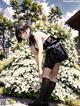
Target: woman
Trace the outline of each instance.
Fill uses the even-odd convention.
[[[53,50],[51,49],[47,50],[47,48],[51,42],[52,42],[56,39],[55,38],[49,35],[47,35],[44,33],[39,31],[32,34],[32,32],[30,26],[26,25],[22,26],[16,29],[16,37],[19,43],[20,42],[23,40],[29,40],[29,45],[31,48],[31,49],[34,54],[36,61],[38,65],[39,73],[40,78],[42,78],[42,81],[40,91],[39,96],[33,103],[29,103],[29,106],[49,106],[48,102],[51,94],[55,88],[57,79],[57,75],[59,70],[59,67],[61,62],[57,62],[56,64],[55,59],[55,58],[53,54]],[[45,60],[43,65],[42,67],[43,59],[43,51],[45,51]]]

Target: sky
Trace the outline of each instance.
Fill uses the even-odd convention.
[[[36,0],[34,1],[38,1],[43,4],[43,12],[47,14],[48,14],[48,12],[50,8],[50,7],[59,6],[62,12],[63,16],[63,21],[65,22],[66,21],[73,15],[78,11],[80,10],[80,0]],[[0,0],[0,11],[3,11],[5,17],[6,15],[7,18],[12,20],[12,16],[14,12],[12,9],[12,7],[10,5],[10,0]],[[19,0],[20,2],[23,0]]]
[[[70,2],[71,0],[45,0],[50,3],[49,4],[49,5],[53,5],[51,4],[57,5],[61,8],[63,15],[66,15],[67,12],[72,12],[76,10],[79,10],[80,8],[80,2],[75,2],[76,1],[78,0],[72,0],[73,2]],[[80,1],[80,0],[79,0],[79,1]]]
[[[66,16],[70,15],[71,16],[71,13],[72,15],[77,11],[80,10],[80,0],[35,0],[35,1],[40,1],[41,3],[44,3],[47,4],[47,6],[54,6],[54,5],[59,6],[62,11],[62,13],[65,18]],[[11,10],[11,7],[10,7],[10,0],[0,0],[0,10],[4,10],[5,11],[6,10],[5,14],[6,13],[6,15],[9,15],[10,18],[11,12],[13,13],[13,11],[9,12],[9,10]],[[47,10],[48,8],[46,8],[46,6],[44,7],[47,13]],[[22,0],[19,0],[19,1],[22,1]],[[75,2],[75,1],[77,1]],[[71,1],[72,1],[72,2]],[[7,10],[6,10],[7,9]],[[8,13],[8,14],[7,14]],[[9,14],[10,14],[10,15]]]

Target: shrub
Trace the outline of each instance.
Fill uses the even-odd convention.
[[[39,78],[38,77],[38,68],[36,63],[34,59],[34,55],[31,53],[31,49],[26,44],[26,42],[21,42],[23,43],[16,47],[13,53],[10,55],[14,54],[15,58],[16,57],[14,61],[13,61],[11,65],[10,65],[5,69],[1,72],[0,77],[0,81],[4,83],[7,90],[6,94],[7,93],[9,95],[14,95],[20,97],[27,97],[25,96],[32,97],[35,93],[35,97],[38,96],[38,92],[40,87],[40,82],[41,82]],[[45,30],[47,33],[51,34],[53,31],[53,36],[55,32],[56,33],[55,36],[57,37],[59,35],[64,37],[65,41],[66,42],[63,42],[67,51],[69,55],[69,59],[62,62],[60,68],[57,79],[58,79],[58,82],[56,88],[52,94],[53,97],[64,101],[64,98],[67,97],[75,98],[79,98],[80,92],[80,72],[78,68],[77,70],[74,66],[77,60],[77,52],[76,52],[74,43],[72,37],[71,39],[71,34],[69,30],[68,31],[63,28],[61,29],[57,27],[59,26],[53,27],[51,27],[51,23],[50,25],[46,25]],[[62,33],[60,35],[60,29]],[[50,29],[51,28],[53,29]]]

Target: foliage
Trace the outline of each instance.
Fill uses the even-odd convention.
[[[19,21],[20,10],[19,1],[20,0],[12,0],[11,2],[11,6],[12,6],[15,14],[13,15],[13,19],[15,19],[15,23]]]
[[[0,95],[4,94],[4,90],[5,88],[4,87],[0,87]]]
[[[53,21],[55,22],[59,20],[57,19],[60,19],[62,15],[61,9],[57,6],[50,8],[49,16],[48,17],[50,22],[54,22]]]
[[[38,68],[36,63],[34,59],[34,55],[32,54],[30,49],[29,46],[26,45],[26,42],[21,43],[23,44],[19,44],[18,48],[16,48],[13,54],[14,54],[15,60],[12,64],[7,67],[6,70],[3,70],[0,75],[0,81],[4,83],[5,84],[5,88],[7,89],[6,93],[7,95],[11,95],[19,97],[34,97],[38,96],[38,95],[37,91],[38,93],[40,86],[40,82],[41,82],[39,78],[38,77]],[[60,67],[59,73],[57,79],[58,77],[58,82],[56,88],[53,93],[52,95],[56,100],[56,98],[62,100],[66,97],[78,98],[80,94],[80,86],[79,82],[80,78],[79,70],[76,69],[72,66],[68,66],[68,63],[66,66],[62,64]],[[65,63],[67,61],[66,59]]]
[[[21,16],[17,10],[21,11],[23,8],[22,14],[23,12],[25,16],[26,15],[28,14],[28,21],[29,19],[32,23],[31,26],[33,29],[33,31],[37,31],[40,30],[55,37],[58,37],[63,38],[62,42],[65,47],[67,52],[69,56],[68,60],[66,60],[63,62],[61,64],[57,79],[58,79],[58,82],[56,88],[53,93],[52,96],[59,99],[64,101],[65,96],[66,97],[79,98],[80,92],[80,73],[79,69],[77,69],[73,66],[76,64],[77,58],[77,52],[75,48],[75,46],[72,35],[71,34],[70,29],[67,29],[66,26],[63,25],[59,23],[59,25],[56,21],[56,23],[53,22],[52,24],[48,19],[48,17],[45,21],[40,18],[38,21],[38,17],[43,16],[43,14],[41,14],[41,6],[38,8],[39,5],[34,2],[31,0],[25,0],[23,1],[21,6],[18,5],[20,4],[16,1],[18,0],[12,0],[14,1],[12,5],[13,5],[15,11],[15,15]],[[15,40],[11,41],[12,46],[11,47],[11,54],[8,55],[10,56],[14,54],[15,60],[2,71],[0,75],[0,81],[4,83],[5,85],[6,90],[7,88],[6,94],[21,97],[31,96],[35,93],[36,97],[40,87],[40,80],[38,77],[38,68],[36,63],[34,59],[34,55],[31,53],[31,49],[27,45],[26,46],[27,42],[22,42],[22,44],[16,45],[16,40],[13,38]],[[59,16],[57,11],[56,14],[55,14],[57,18],[60,18],[61,14],[60,12]],[[35,17],[34,15],[38,16],[37,17],[37,19]],[[55,8],[58,9],[55,11],[59,10],[59,8]],[[33,23],[33,21],[34,19],[35,23]],[[22,8],[18,8],[21,7],[22,5]],[[52,13],[53,15],[54,16],[54,13]],[[18,16],[17,20],[19,18]],[[52,18],[54,19],[54,17]],[[24,8],[26,9],[23,9]]]
[[[9,98],[8,100],[9,104],[13,105],[16,101],[12,98]]]
[[[75,42],[73,41],[73,37],[72,37],[70,29],[67,29],[66,26],[63,25],[59,23],[60,24],[56,23],[52,23],[52,24],[47,21],[46,22],[42,21],[37,21],[35,25],[34,23],[33,26],[32,24],[33,30],[38,31],[36,30],[40,30],[46,33],[46,34],[50,34],[50,35],[55,37],[55,38],[59,37],[57,38],[62,38],[63,39],[62,42],[65,47],[69,57],[70,58],[66,61],[62,63],[66,66],[74,67],[76,62],[78,61],[77,50],[76,52],[75,46]]]
[[[14,57],[12,56],[7,59],[2,60],[4,61],[0,61],[0,74],[1,72],[1,71],[11,64],[14,60]]]
[[[4,18],[3,13],[0,13],[0,30],[2,26],[2,29],[4,26],[4,29],[8,29],[6,28],[11,29],[13,25],[13,23],[12,22],[5,17]]]
[[[13,27],[13,22],[12,22],[5,17],[4,17],[2,13],[0,13],[0,46],[2,47],[2,51],[0,51],[0,55],[1,57],[5,57],[5,53],[6,55],[5,50],[6,46],[8,47],[9,45],[9,41],[11,40],[8,40],[12,37]],[[6,44],[7,44],[8,45],[6,45]]]
[[[78,98],[78,100],[67,98],[66,97],[65,101],[68,106],[80,106],[80,100]]]
[[[30,21],[31,23],[36,21],[40,19],[40,16],[42,12],[41,9],[42,9],[40,4],[38,4],[38,3],[31,0],[23,0],[23,1],[19,6],[19,2],[16,0],[12,0],[11,3],[12,6],[15,11],[14,18],[15,19],[17,20],[15,21],[19,23],[21,20],[26,20],[27,22]],[[23,16],[20,15],[23,14]]]

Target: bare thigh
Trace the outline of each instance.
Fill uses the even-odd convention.
[[[59,73],[59,68],[61,63],[55,63],[55,64],[51,72],[51,78],[55,80],[57,77],[58,71]]]
[[[52,69],[48,68],[49,67],[44,67],[43,70],[43,77],[49,78],[50,80],[50,74],[51,76]]]

